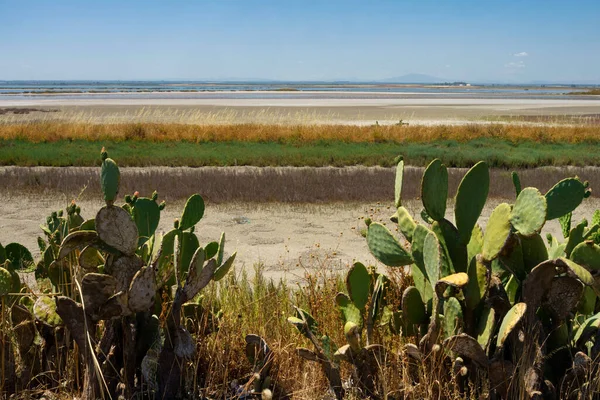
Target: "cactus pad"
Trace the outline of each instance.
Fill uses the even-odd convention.
[[[471,238],[473,229],[482,211],[488,196],[489,188],[489,172],[487,164],[483,161],[474,165],[463,178],[458,188],[455,203],[455,220],[461,242],[466,245]]]
[[[564,321],[577,306],[582,296],[584,287],[579,280],[568,276],[562,276],[554,279],[547,294],[546,306],[550,309],[554,318],[558,321]]]
[[[32,256],[29,250],[24,246],[18,243],[9,243],[5,248],[6,259],[10,260],[14,269],[21,270],[28,269],[34,265],[34,261]]]
[[[427,214],[435,220],[439,220],[443,219],[445,215],[448,192],[448,173],[446,168],[438,158],[429,164],[425,171],[422,179],[421,194],[423,205]]]
[[[379,261],[388,266],[397,267],[407,265],[413,262],[411,255],[404,249],[388,229],[381,224],[375,222],[370,224],[367,234],[367,243],[370,251]]]
[[[33,313],[38,320],[43,322],[53,327],[61,325],[63,322],[59,315],[57,313],[57,307],[55,301],[51,298],[47,296],[40,296],[34,304],[33,309]]]
[[[363,310],[365,308],[369,298],[369,294],[371,286],[371,276],[364,265],[356,261],[349,271],[346,277],[346,284],[350,298],[354,304],[359,310]]]
[[[574,210],[579,206],[585,197],[586,192],[586,188],[583,183],[577,178],[568,178],[559,182],[547,192],[545,196],[547,203],[547,213],[546,220],[552,220],[558,218],[572,212]]]
[[[547,206],[545,197],[535,188],[524,188],[517,198],[510,215],[510,221],[513,227],[522,235],[527,237],[532,236],[540,232],[546,220]]]
[[[500,327],[498,334],[496,346],[497,348],[501,348],[509,336],[522,320],[527,310],[528,306],[524,303],[517,303],[508,311],[503,320]]]
[[[189,300],[193,299],[198,293],[201,290],[212,280],[216,269],[217,269],[217,265],[215,260],[211,259],[203,268],[199,266],[195,268],[191,269],[186,281],[186,283],[183,289],[186,299]]]
[[[492,261],[497,257],[504,247],[511,232],[511,228],[509,218],[511,211],[510,205],[506,203],[502,203],[496,207],[490,216],[483,237],[482,256],[487,261]]]
[[[80,253],[79,257],[78,262],[81,268],[87,271],[93,272],[97,271],[97,266],[104,264],[104,260],[101,254],[95,248],[91,246],[86,246]]]
[[[98,238],[97,232],[93,231],[75,231],[66,236],[63,240],[61,244],[57,259],[60,260],[62,259],[75,250],[81,250],[86,247],[95,243]]]
[[[474,310],[484,298],[487,291],[487,267],[479,260],[472,258],[468,271],[468,282],[464,289],[466,307],[471,310]]]
[[[427,322],[427,316],[425,306],[417,287],[410,286],[404,292],[402,298],[402,312],[405,322],[412,324],[423,324]]]
[[[577,346],[581,346],[585,344],[586,341],[600,329],[600,313],[599,313],[592,316],[587,319],[580,325],[575,334],[573,338],[573,343]]]
[[[433,285],[439,280],[441,273],[441,252],[442,250],[437,237],[433,232],[429,232],[425,238],[423,245],[423,260],[429,282]]]
[[[97,234],[100,239],[109,246],[127,255],[133,255],[137,247],[138,239],[138,232],[137,227],[130,214],[122,208],[113,206],[104,206],[97,214],[95,220]]]
[[[101,186],[105,201],[111,205],[115,200],[119,190],[120,178],[120,174],[119,169],[115,161],[109,158],[103,160],[101,168]]]
[[[396,208],[401,207],[402,203],[401,198],[403,181],[404,167],[404,162],[402,157],[400,157],[396,167],[395,182],[395,199],[394,203]]]
[[[517,173],[518,172],[513,171],[511,174],[511,176],[514,188],[515,188],[516,196],[517,198],[522,190],[520,179]]]
[[[461,306],[459,301],[454,297],[449,297],[444,303],[444,334],[447,338],[454,335],[458,334],[461,327],[463,323],[463,314]]]
[[[7,269],[0,267],[0,297],[9,294],[11,291],[13,283],[11,274]]]
[[[489,361],[481,345],[472,337],[465,333],[447,338],[443,343],[445,347],[462,357],[468,358],[477,363],[480,367],[487,368]]]
[[[107,302],[109,298],[115,294],[117,286],[117,281],[112,276],[103,274],[93,273],[89,273],[83,276],[81,283],[83,298],[83,303],[87,313],[91,315],[95,315],[102,305]]]
[[[154,298],[157,289],[154,274],[154,269],[149,266],[147,267],[142,267],[134,276],[131,282],[128,292],[128,307],[133,312],[139,312],[146,311],[151,307],[154,302]]]
[[[477,340],[480,345],[486,350],[494,333],[495,319],[495,310],[490,307],[485,307],[480,314],[478,323],[477,328]]]
[[[232,267],[236,257],[237,253],[238,252],[234,252],[224,263],[218,266],[214,273],[213,278],[214,281],[218,281],[222,279],[229,271]]]
[[[363,318],[360,310],[354,305],[349,296],[343,293],[338,293],[335,298],[335,301],[342,314],[344,322],[352,322],[358,325],[362,325]]]
[[[469,276],[465,273],[457,273],[442,278],[437,281],[435,287],[436,294],[441,298],[447,287],[452,287],[458,289],[464,288],[469,282]]]
[[[585,267],[590,270],[600,270],[600,246],[597,245],[590,241],[586,241],[588,242],[583,242],[574,247],[570,255],[570,259],[576,263]]]
[[[160,212],[158,204],[153,200],[149,198],[140,198],[137,199],[133,208],[133,217],[137,227],[139,236],[138,243],[138,247],[144,244],[155,232],[158,226],[160,219]]]
[[[179,229],[186,230],[196,225],[202,218],[204,214],[205,206],[203,198],[199,194],[195,194],[189,197],[185,205],[184,210],[181,217],[179,225]]]
[[[412,242],[414,231],[416,227],[416,223],[406,208],[402,207],[398,207],[396,215],[397,215],[397,220],[398,226],[400,230],[408,242]]]

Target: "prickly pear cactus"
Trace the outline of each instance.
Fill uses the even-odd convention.
[[[102,161],[101,172],[101,186],[104,198],[108,205],[112,205],[116,198],[119,190],[120,180],[120,171],[115,161],[108,157],[107,151],[103,148],[101,152]]]

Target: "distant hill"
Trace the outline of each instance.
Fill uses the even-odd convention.
[[[388,78],[382,80],[382,82],[393,83],[438,83],[451,82],[451,80],[445,79],[424,74],[408,74],[400,76]]]

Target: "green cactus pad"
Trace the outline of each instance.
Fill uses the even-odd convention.
[[[40,321],[45,323],[53,327],[57,326],[62,325],[63,321],[57,313],[56,309],[57,309],[55,301],[51,298],[47,296],[40,296],[34,304],[33,309],[33,313],[36,318]]]
[[[206,259],[208,259],[212,258],[216,255],[218,254],[219,248],[219,243],[215,241],[208,243],[205,247],[205,255]]]
[[[542,238],[539,234],[537,234],[530,237],[519,236],[523,258],[524,271],[528,272],[537,265],[548,259],[548,254],[547,249]]]
[[[112,204],[116,198],[119,190],[120,178],[120,174],[119,169],[115,161],[107,157],[102,163],[101,170],[101,186],[104,197],[104,199],[108,204]]]
[[[295,326],[304,336],[308,336],[307,329],[314,335],[317,336],[319,335],[318,325],[313,317],[307,312],[295,306],[296,316],[292,317],[288,317],[287,321]]]
[[[558,240],[554,237],[553,236],[549,246],[547,250],[549,259],[553,259],[565,256],[566,243],[559,243]]]
[[[403,207],[399,207],[397,210],[397,220],[398,226],[400,230],[408,242],[412,242],[414,231],[417,225],[407,209]]]
[[[444,311],[443,309],[444,317],[444,325],[443,323],[444,336],[447,338],[452,336],[458,334],[463,324],[463,314],[461,306],[459,301],[454,297],[450,297],[444,301]]]
[[[183,276],[188,272],[194,254],[199,247],[199,242],[197,236],[192,232],[182,232],[180,239],[180,244],[181,248],[180,257],[179,273]]]
[[[220,238],[219,242],[219,246],[217,254],[217,258],[216,260],[218,265],[221,265],[223,262],[225,243],[225,232],[222,232]]]
[[[570,257],[571,253],[575,247],[579,244],[584,241],[584,237],[586,228],[588,224],[588,221],[584,219],[577,224],[569,233],[567,244],[565,250],[566,257]]]
[[[503,320],[500,327],[498,334],[496,345],[497,348],[501,348],[509,336],[522,320],[527,310],[527,305],[524,303],[517,303],[508,311]]]
[[[570,255],[570,259],[576,263],[580,265],[585,267],[590,270],[600,270],[600,246],[597,245],[590,241],[586,242],[583,242],[574,247]]]
[[[600,312],[587,319],[581,324],[574,335],[572,343],[576,346],[583,346],[587,340],[597,332],[600,327]]]
[[[579,206],[585,197],[586,189],[583,183],[577,178],[568,178],[559,182],[547,192],[545,196],[547,203],[547,211],[546,220],[552,220],[558,218],[572,212],[574,210]]]
[[[475,338],[463,333],[463,334],[458,335],[447,338],[443,343],[444,347],[445,347],[462,357],[464,357],[474,361],[482,368],[487,368],[489,362],[484,350]]]
[[[421,297],[421,295],[416,287],[410,286],[404,292],[402,298],[402,313],[405,321],[410,324],[423,324],[427,322],[427,316],[425,306]]]
[[[433,223],[431,228],[438,238],[442,247],[442,275],[448,275],[457,272],[466,272],[468,265],[468,260],[467,246],[460,241],[458,230],[448,220],[442,219]]]
[[[442,250],[437,237],[433,232],[429,232],[425,238],[423,245],[423,260],[429,282],[433,285],[438,281],[441,275],[441,254]]]
[[[188,198],[186,203],[180,220],[179,229],[186,230],[196,225],[202,218],[204,214],[205,206],[203,198],[199,194],[195,194]]]
[[[13,284],[12,276],[11,274],[7,269],[0,267],[0,297],[5,296],[11,292]]]
[[[79,230],[82,230],[95,231],[95,219],[88,219],[83,222],[79,228]]]
[[[401,199],[402,191],[403,180],[404,170],[404,162],[402,157],[400,157],[396,167],[395,182],[395,201],[394,203],[396,208],[401,207],[402,203]]]
[[[385,307],[386,301],[386,293],[387,289],[390,284],[389,280],[386,276],[382,274],[378,274],[374,286],[369,309],[369,315],[372,321],[377,321],[379,317],[380,310]]]
[[[105,262],[102,256],[98,251],[98,250],[91,246],[86,246],[80,253],[78,261],[80,267],[87,271],[92,272],[97,271],[97,267]]]
[[[595,310],[597,300],[597,296],[592,287],[586,286],[583,293],[581,301],[578,307],[579,314],[588,315],[592,314]]]
[[[160,212],[158,204],[153,200],[149,198],[139,198],[135,203],[133,210],[133,217],[137,227],[139,236],[138,243],[138,247],[142,246],[155,232],[159,224],[160,218]]]
[[[433,295],[432,285],[429,281],[423,258],[423,251],[425,238],[430,231],[422,225],[417,225],[414,232],[412,247],[412,255],[415,261],[411,266],[411,274],[415,283],[415,286],[421,294],[423,302],[427,304],[431,302]]]
[[[98,237],[97,233],[94,231],[75,231],[66,236],[63,240],[58,254],[57,260],[61,260],[72,252],[76,250],[81,250],[84,248],[93,244],[97,241]]]
[[[572,217],[572,213],[568,213],[558,218],[563,236],[565,239],[568,238],[571,228]]]
[[[483,237],[482,256],[487,261],[491,261],[495,259],[503,249],[511,231],[511,227],[509,219],[511,211],[510,205],[506,203],[502,203],[496,207],[490,216]]]
[[[97,214],[95,219],[96,229],[99,238],[107,245],[127,255],[133,255],[137,247],[138,239],[138,229],[130,214],[122,208],[113,206],[104,206]]]
[[[34,261],[32,256],[29,250],[24,246],[18,243],[9,243],[5,248],[6,259],[10,260],[13,268],[17,270],[27,270],[34,266]]]
[[[475,225],[472,232],[471,237],[467,246],[467,256],[469,263],[473,259],[479,254],[481,254],[483,246],[483,231],[479,225]]]
[[[411,255],[405,250],[387,228],[381,224],[375,222],[370,224],[367,234],[367,243],[370,251],[377,259],[387,266],[396,267],[408,265],[413,262]]]
[[[519,280],[515,275],[510,275],[510,277],[508,281],[505,285],[504,287],[509,301],[511,305],[515,304],[518,297],[517,297],[519,293],[521,284]]]
[[[495,320],[495,310],[490,307],[484,307],[480,315],[479,320],[477,326],[477,339],[478,343],[483,347],[481,348],[487,349],[490,343],[490,341],[494,332]]]
[[[358,325],[362,325],[363,318],[361,312],[352,302],[349,296],[343,293],[338,293],[335,298],[335,301],[342,314],[344,322],[345,323],[350,321]]]
[[[488,196],[489,188],[489,172],[487,164],[483,161],[474,165],[463,178],[458,188],[455,203],[455,218],[460,240],[464,245],[468,244],[471,238],[473,229],[479,218]]]
[[[513,185],[515,189],[516,195],[516,197],[518,197],[522,189],[520,179],[518,175],[514,170],[511,174],[512,182],[513,180]]]
[[[445,215],[448,192],[448,173],[446,168],[438,158],[429,164],[425,171],[422,179],[421,194],[423,205],[428,215],[435,220],[439,220],[443,219]]]
[[[472,258],[468,271],[468,282],[464,289],[466,307],[471,310],[475,310],[485,296],[487,289],[487,270],[486,266],[475,258]]]
[[[364,310],[369,299],[371,284],[371,276],[365,266],[359,262],[353,264],[346,277],[346,286],[348,290],[350,298],[356,307],[360,310]]]
[[[515,230],[525,237],[532,236],[540,232],[545,223],[547,210],[546,198],[535,188],[524,188],[517,198],[510,215],[510,221]]]
[[[238,252],[235,252],[221,265],[216,268],[213,278],[214,281],[218,281],[222,279],[229,271],[232,267],[236,257],[237,253]]]

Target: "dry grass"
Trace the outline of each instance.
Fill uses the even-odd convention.
[[[395,168],[374,167],[313,168],[309,167],[221,167],[181,168],[153,167],[149,168],[121,168],[121,193],[126,194],[135,192],[150,193],[156,189],[163,199],[172,200],[184,199],[199,191],[207,201],[214,203],[233,202],[280,202],[313,203],[339,201],[381,201],[393,197]],[[83,198],[96,198],[100,195],[99,168],[87,167],[0,167],[0,190],[13,194],[31,194],[38,196],[59,192],[70,198],[77,198],[84,188]],[[544,192],[560,180],[570,176],[576,176],[589,181],[592,188],[600,188],[600,167],[545,167],[532,169],[517,170],[523,186],[535,186]],[[515,195],[509,170],[491,169],[490,197],[511,198]],[[420,197],[420,183],[424,169],[419,167],[406,167],[403,192],[403,199],[415,199]],[[456,189],[467,170],[462,168],[449,168],[449,195],[454,196]]]
[[[82,123],[40,122],[38,123],[9,123],[0,125],[0,140],[23,140],[36,143],[64,140],[109,141],[135,141],[164,142],[181,141],[197,143],[208,142],[255,142],[304,143],[326,141],[335,141],[353,143],[395,142],[400,143],[426,143],[447,140],[462,142],[484,138],[502,139],[515,143],[526,141],[549,143],[575,143],[600,141],[600,125],[564,126],[535,126],[519,124],[505,125],[496,124],[490,125],[475,124],[455,126],[377,125],[368,126],[303,124],[299,125],[267,124],[249,124],[201,125],[166,123],[127,123],[105,124]]]

